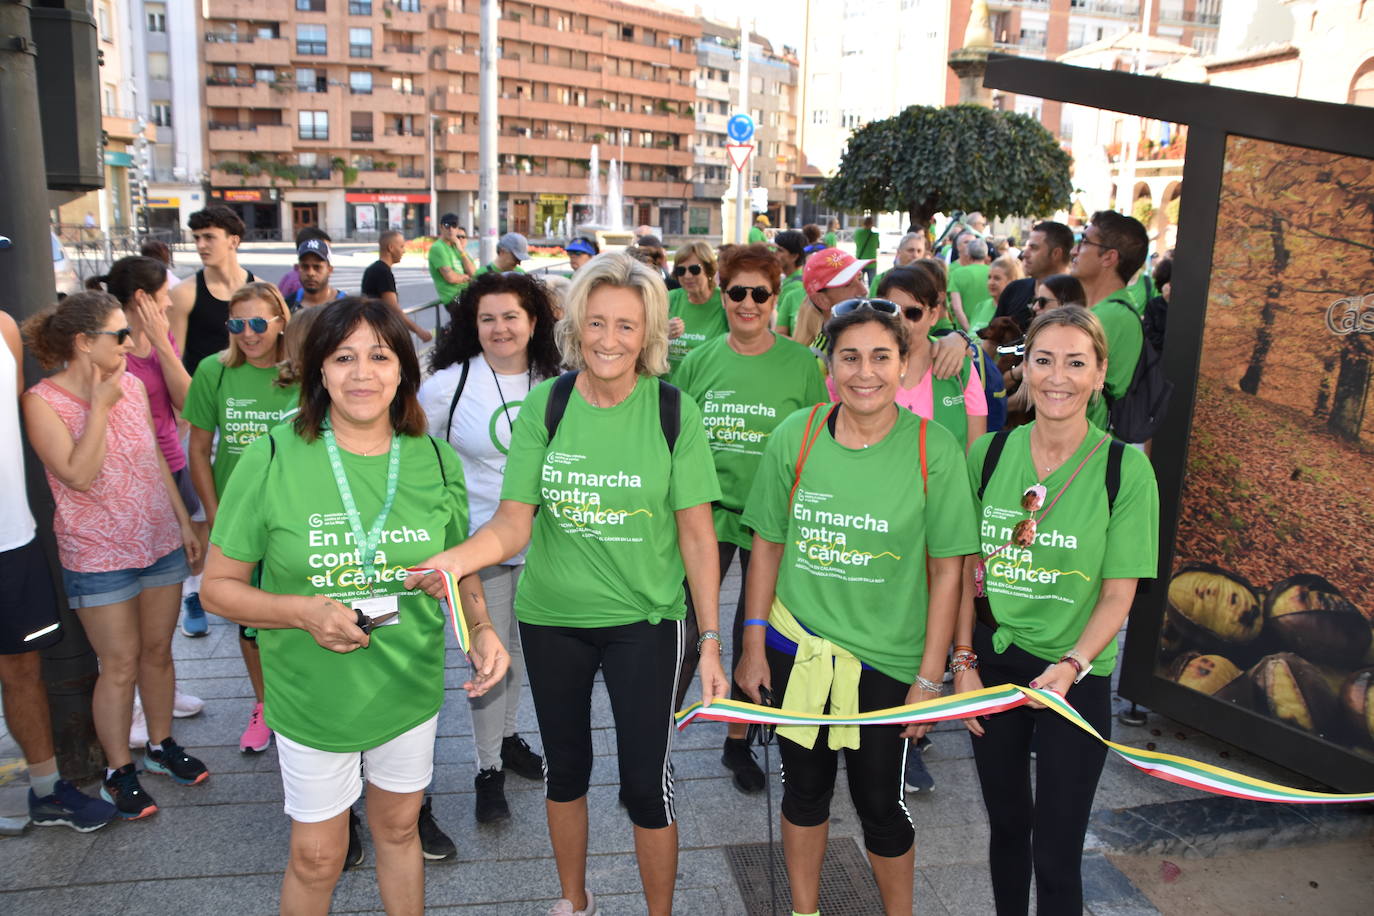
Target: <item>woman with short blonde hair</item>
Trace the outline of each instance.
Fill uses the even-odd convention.
[[[258,300],[267,305],[269,313],[280,319],[281,326],[274,329],[279,333],[276,339],[273,362],[280,362],[286,358],[285,332],[291,318],[291,314],[283,296],[274,284],[264,281],[254,281],[246,284],[234,292],[229,301],[228,313],[234,321],[235,306],[250,300]],[[241,333],[230,332],[228,348],[218,355],[219,361],[227,368],[239,367],[249,360],[240,342]]]
[[[644,303],[644,344],[638,355],[635,369],[639,375],[658,376],[668,373],[668,292],[653,270],[629,256],[603,254],[592,259],[577,274],[566,295],[563,306],[564,314],[555,331],[556,342],[569,370],[583,370],[587,368],[582,345],[582,330],[589,298],[600,287],[605,285],[633,289]]]
[[[695,348],[727,332],[728,327],[717,279],[718,258],[709,244],[698,240],[685,243],[675,251],[673,275],[681,287],[668,293],[667,304],[669,349],[668,358],[673,370]]]

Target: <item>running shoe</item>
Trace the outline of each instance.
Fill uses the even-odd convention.
[[[132,715],[129,740],[129,748],[142,748],[149,743],[149,737],[146,720],[139,696],[135,693],[132,709]]]
[[[105,801],[113,804],[119,817],[123,819],[139,819],[156,813],[158,809],[153,799],[141,786],[134,764],[132,762],[107,775],[102,785],[101,796]]]
[[[935,786],[934,780],[924,762],[922,754],[914,747],[910,747],[906,756],[904,779],[904,788],[907,793],[932,792]]]
[[[481,770],[475,778],[475,817],[478,822],[483,824],[509,819],[511,814],[504,792],[504,771],[493,768]]]
[[[145,768],[147,772],[168,776],[178,783],[185,785],[195,785],[204,782],[210,774],[202,762],[186,753],[170,736],[157,747],[147,745],[145,751]]]
[[[362,864],[364,860],[364,851],[361,839],[360,819],[351,807],[348,811],[349,819],[348,829],[349,833],[348,846],[342,871],[347,871]]]
[[[180,628],[183,635],[189,638],[198,638],[206,636],[208,632],[208,624],[205,612],[201,604],[198,592],[184,596],[183,603],[184,612],[181,619]]]
[[[83,833],[94,831],[105,825],[117,815],[115,806],[107,801],[85,795],[69,782],[58,779],[52,794],[39,798],[31,788],[28,794],[29,818],[36,826],[66,826]]]
[[[266,750],[271,743],[272,731],[266,724],[264,718],[264,705],[259,702],[254,705],[249,724],[242,734],[240,740],[240,750],[244,753],[252,752],[260,753]]]
[[[543,780],[543,761],[541,756],[534,753],[526,742],[517,733],[503,738],[500,755],[504,771],[510,771],[527,779],[536,780]]]
[[[596,916],[598,910],[593,893],[588,889],[586,893],[587,901],[586,907],[580,910],[574,909],[573,903],[565,898],[558,900],[548,912],[548,916]]]
[[[432,861],[444,861],[456,858],[457,851],[456,846],[449,836],[439,827],[432,812],[432,796],[426,795],[419,815],[418,828],[424,859]]]
[[[733,783],[740,791],[750,794],[760,792],[765,788],[766,777],[756,760],[753,752],[746,739],[727,738],[724,743],[721,763],[733,773]]]
[[[186,718],[196,716],[203,711],[205,704],[203,699],[189,694],[183,693],[178,683],[175,689],[173,712],[174,718]]]

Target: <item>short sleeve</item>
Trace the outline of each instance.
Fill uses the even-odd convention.
[[[978,371],[976,363],[970,362],[969,369],[969,378],[964,390],[964,402],[966,414],[970,416],[988,416],[988,406],[983,381]]]
[[[388,292],[393,293],[397,293],[397,289],[393,271],[388,267],[378,267],[376,272],[377,276],[374,281],[380,294]]]
[[[925,523],[927,550],[930,556],[938,558],[968,555],[978,552],[977,516],[964,467],[963,451],[950,432],[933,422],[926,422],[927,431],[926,456],[928,479],[926,486]]]
[[[795,461],[806,417],[815,408],[806,408],[782,423],[770,437],[760,461],[742,517],[743,524],[753,529],[758,536],[772,543],[785,544],[788,526],[789,498],[795,470]],[[802,420],[797,419],[798,414],[802,414]]]
[[[465,480],[461,462],[451,445],[439,438],[435,438],[433,442],[438,452],[446,481],[445,496],[451,512],[450,519],[445,530],[443,549],[448,549],[466,540],[469,528],[469,511]]]
[[[679,435],[672,453],[672,468],[670,477],[669,502],[672,510],[677,511],[720,499],[720,490],[713,458],[707,441],[700,408],[692,397],[684,392],[681,396]]]
[[[446,368],[433,374],[421,384],[418,394],[418,399],[422,408],[426,412],[428,433],[441,441],[448,441],[448,410],[456,385],[453,373]]]
[[[229,558],[243,562],[257,563],[266,555],[268,533],[264,509],[275,502],[271,497],[271,482],[266,476],[271,460],[271,434],[260,437],[245,449],[224,489],[210,539]]]
[[[545,410],[555,379],[550,379],[532,389],[514,422],[500,498],[537,506],[542,504],[540,477],[548,444],[547,431],[544,420]]]
[[[196,367],[185,401],[182,413],[183,418],[192,426],[207,431],[214,431],[219,424],[219,413],[218,406],[215,402],[215,389],[224,368],[218,361],[218,355],[213,355],[203,359]]]
[[[1108,369],[1106,379],[1106,393],[1112,397],[1120,397],[1128,389],[1140,355],[1143,332],[1140,319],[1126,302],[1114,299],[1094,311],[1102,323],[1108,342]]]
[[[819,358],[813,357],[807,361],[807,386],[803,402],[811,404],[825,402],[831,400],[830,381]]]
[[[969,449],[966,459],[966,463],[970,488],[976,508],[980,501],[978,495],[978,489],[981,483],[982,469],[985,457],[991,442],[996,433],[987,433],[976,440]]]
[[[1100,578],[1154,578],[1158,572],[1158,527],[1159,503],[1156,478],[1149,458],[1136,448],[1126,445],[1122,455],[1121,482],[1108,525],[1107,538]]]

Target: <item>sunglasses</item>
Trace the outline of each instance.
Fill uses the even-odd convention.
[[[1037,310],[1044,308],[1052,303],[1058,305],[1058,300],[1054,298],[1042,296],[1036,296],[1030,300],[1030,304]]]
[[[701,275],[703,269],[700,264],[694,264],[682,266],[674,266],[673,275],[679,278],[688,272],[693,276]]]
[[[250,329],[255,333],[260,334],[265,333],[271,323],[280,320],[280,316],[275,316],[269,319],[260,317],[242,318],[231,318],[226,321],[226,327],[230,334],[236,335],[244,333],[245,329]]]
[[[95,335],[106,335],[115,337],[117,345],[123,345],[132,333],[131,327],[125,327],[115,331],[100,330],[92,333]]]
[[[730,287],[726,292],[731,300],[738,303],[744,301],[747,296],[752,296],[753,301],[758,304],[764,304],[773,294],[772,290],[765,286],[755,286],[751,287],[739,285]]]
[[[832,317],[837,317],[865,309],[892,316],[900,316],[903,312],[902,308],[895,303],[886,299],[870,298],[852,298],[841,302],[833,306],[831,312]]]

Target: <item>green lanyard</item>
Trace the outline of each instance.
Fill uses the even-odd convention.
[[[398,485],[399,471],[400,437],[393,433],[389,455],[385,500],[370,530],[364,533],[361,518],[351,491],[332,429],[326,427],[322,433],[341,500],[352,531],[354,543],[359,552],[359,564],[367,581],[375,587],[378,577],[376,555],[386,520],[393,505]]]

